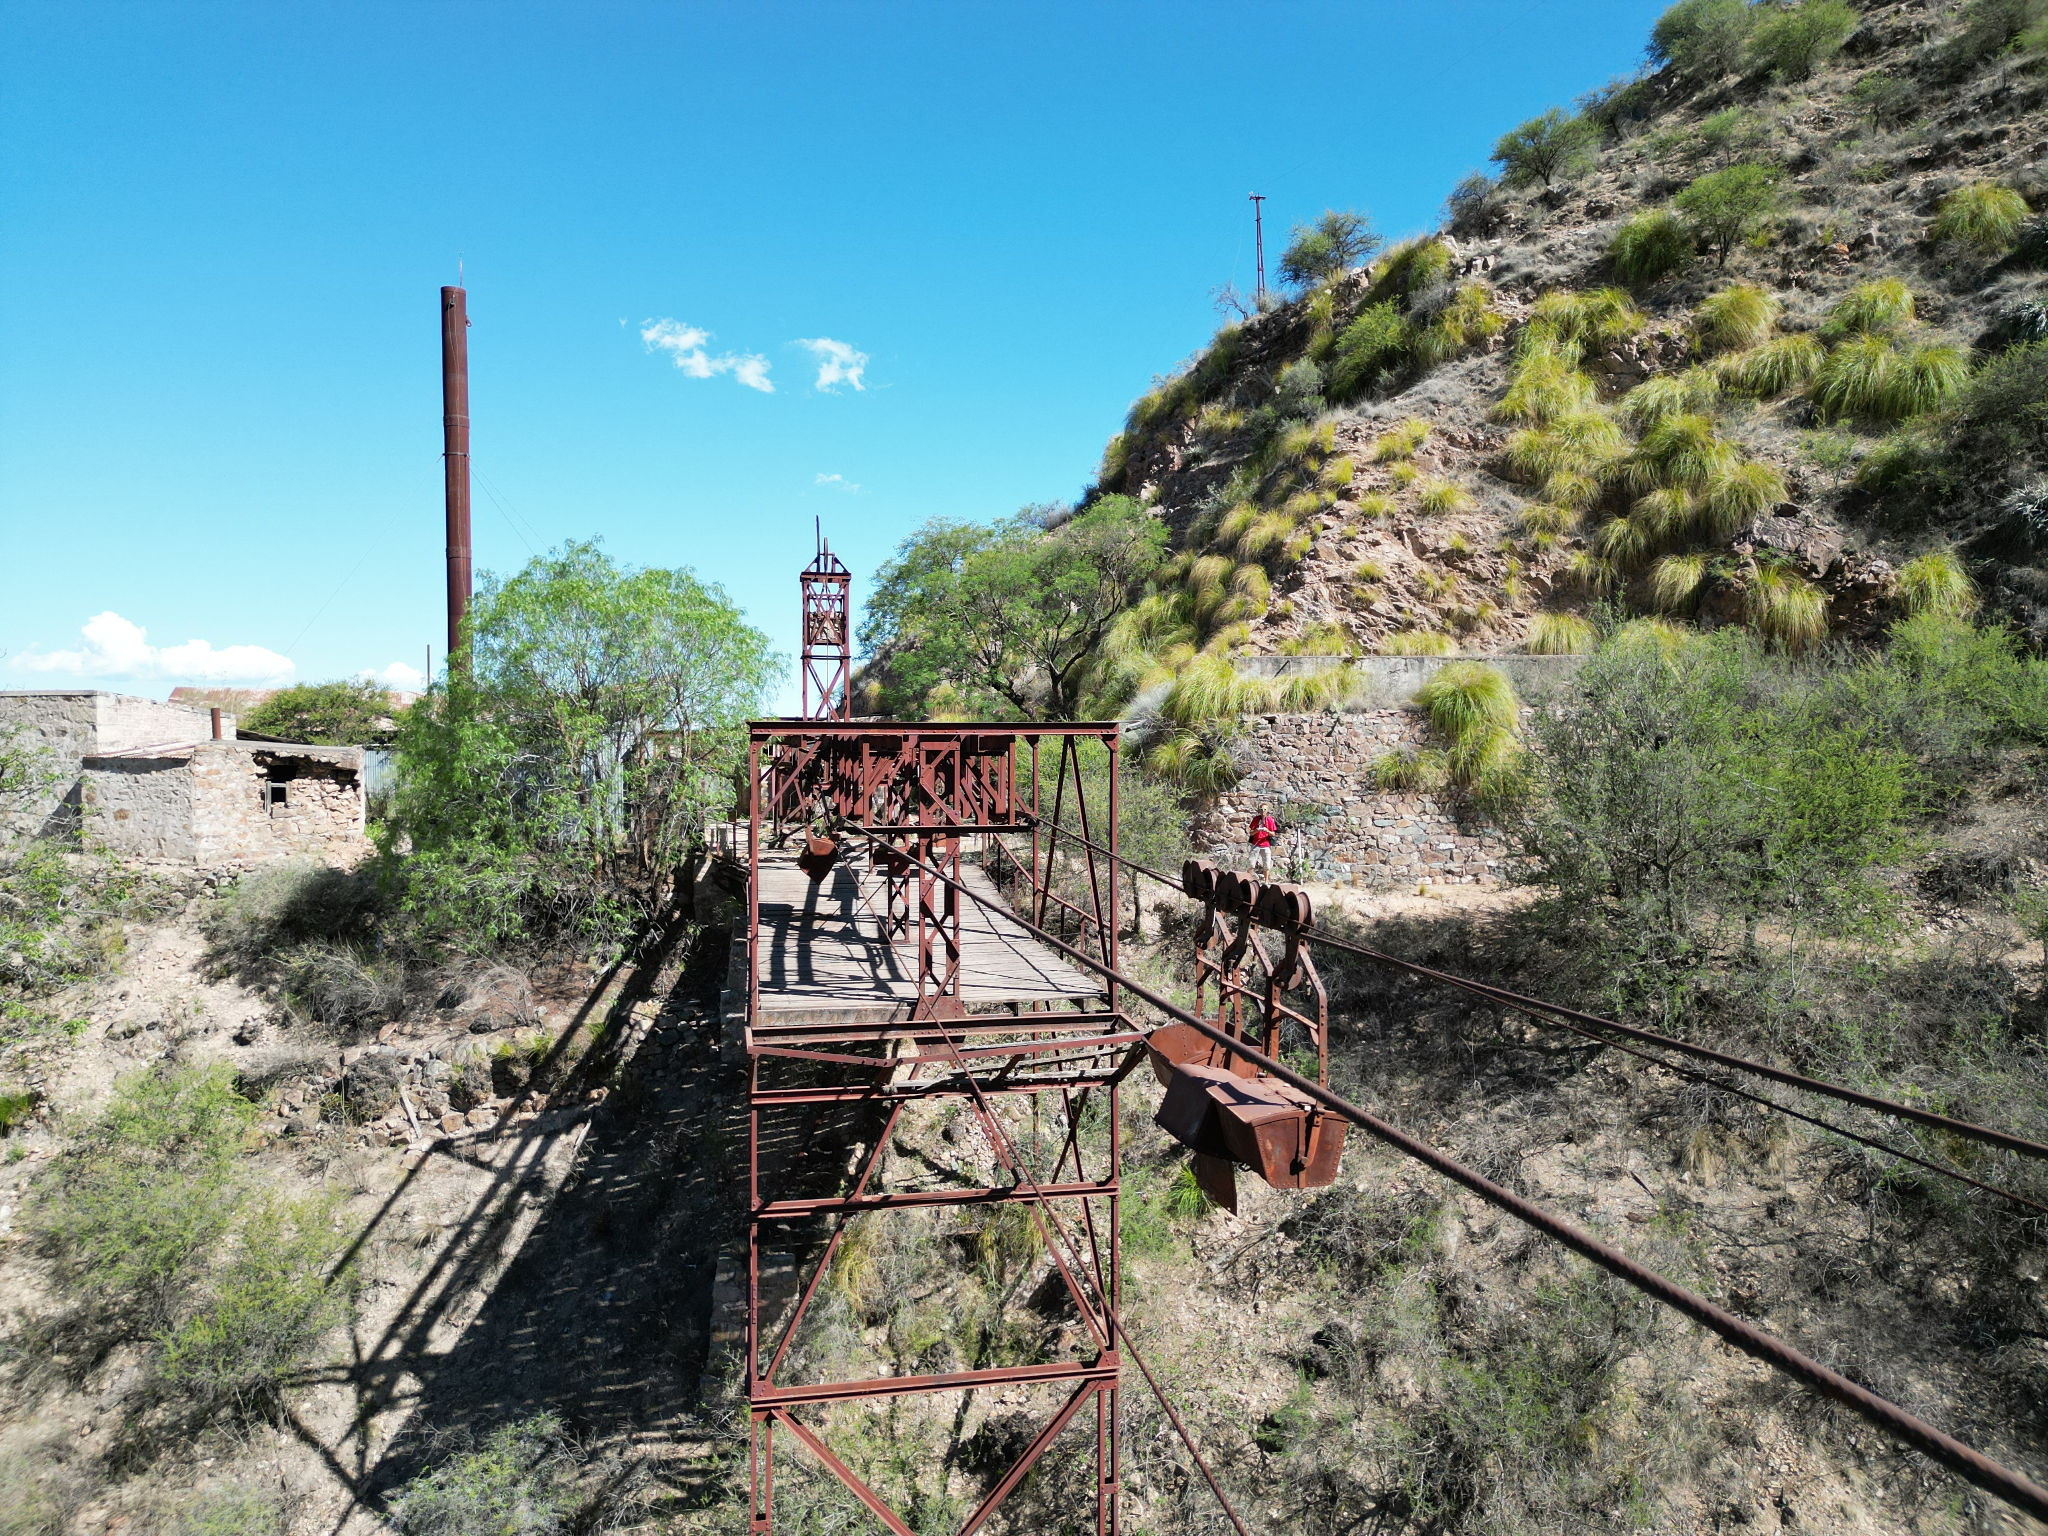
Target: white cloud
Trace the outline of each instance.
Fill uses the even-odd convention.
[[[421,670],[401,661],[396,661],[379,671],[365,670],[362,675],[367,679],[381,683],[388,688],[403,691],[418,691],[424,686],[426,679]]]
[[[815,485],[823,487],[831,487],[853,493],[858,493],[861,488],[859,484],[848,480],[840,473],[829,473],[819,472],[815,478]]]
[[[811,351],[819,365],[814,387],[821,391],[831,390],[841,383],[848,384],[856,391],[864,391],[864,370],[869,360],[867,355],[847,343],[829,338],[798,339],[797,344]]]
[[[75,650],[29,651],[13,659],[12,668],[24,672],[100,678],[163,679],[200,684],[276,685],[288,681],[296,670],[291,659],[257,645],[231,645],[216,649],[208,640],[194,639],[166,648],[149,644],[146,629],[109,610],[90,618],[80,629],[85,644]]]
[[[774,387],[768,376],[770,365],[766,358],[757,354],[727,353],[713,354],[707,349],[713,333],[672,319],[645,321],[640,332],[647,351],[667,353],[677,368],[692,378],[706,379],[729,373],[741,384],[764,393],[774,393]]]

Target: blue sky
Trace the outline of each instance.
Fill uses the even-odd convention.
[[[1253,276],[1248,191],[1267,192],[1268,271],[1288,225],[1334,205],[1362,207],[1392,236],[1431,226],[1446,192],[1511,124],[1635,66],[1658,4],[763,4],[13,4],[0,26],[0,687],[100,686],[158,695],[183,682],[315,679],[439,662],[444,625],[437,289],[463,267],[470,300],[477,565],[506,571],[567,538],[597,536],[622,561],[689,567],[724,586],[787,652],[795,646],[795,582],[818,516],[861,583],[902,538],[931,516],[984,519],[1079,491],[1130,400],[1211,334],[1214,287]]]

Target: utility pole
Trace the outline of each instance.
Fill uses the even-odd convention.
[[[470,504],[470,432],[467,378],[466,293],[460,286],[441,288],[442,379],[444,402],[444,439],[448,648],[446,654],[450,666],[461,664],[460,633],[472,592],[472,558]]]
[[[1255,221],[1256,277],[1255,296],[1255,305],[1262,304],[1265,292],[1263,256],[1262,207],[1265,195],[1249,193],[1249,199],[1254,203]]]

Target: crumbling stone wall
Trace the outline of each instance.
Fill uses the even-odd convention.
[[[346,866],[369,854],[359,748],[275,747],[246,742],[211,741],[168,754],[98,756],[86,759],[82,779],[86,837],[117,857],[222,868],[243,867],[296,854]]]
[[[360,749],[294,747],[285,751],[250,743],[208,743],[191,754],[195,858],[203,865],[249,864],[296,853],[333,863],[352,864],[371,851],[365,835],[365,801]],[[283,788],[282,798],[274,801],[271,792],[274,782]]]
[[[1242,869],[1249,864],[1248,824],[1258,805],[1269,802],[1286,825],[1275,852],[1276,872],[1297,853],[1311,867],[1310,878],[1377,889],[1414,889],[1417,885],[1489,884],[1500,880],[1507,848],[1498,831],[1456,794],[1387,793],[1373,787],[1369,772],[1373,760],[1402,746],[1427,746],[1426,722],[1405,708],[1381,708],[1354,713],[1248,716],[1231,750],[1241,775],[1233,789],[1216,797],[1196,824],[1196,842],[1213,856]]]

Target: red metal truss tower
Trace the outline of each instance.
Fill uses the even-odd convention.
[[[820,534],[816,556],[800,575],[802,598],[802,719],[851,718],[850,571],[830,550]]]
[[[965,1414],[976,1393],[1043,1400],[1008,1468],[966,1488],[960,1536],[983,1530],[1040,1465],[1062,1464],[1066,1517],[1108,1536],[1119,1527],[1120,1273],[1118,1242],[1123,1079],[1145,1059],[1145,1031],[1124,1014],[1119,986],[1069,964],[1009,916],[1027,918],[1113,971],[1117,955],[1117,724],[906,722],[808,718],[754,721],[749,732],[746,1051],[750,1062],[745,1378],[752,1427],[753,1536],[791,1529],[786,1461],[807,1454],[890,1531],[912,1536],[902,1501],[858,1467],[862,1404],[934,1399]],[[822,1289],[855,1223],[992,1219],[1000,1207],[1016,1207],[1037,1231],[1044,1289],[1061,1297],[1058,1322],[1032,1364],[978,1365],[967,1354],[853,1379],[810,1347]],[[982,1162],[937,1170],[889,1151],[923,1117],[947,1115],[988,1149]],[[843,619],[847,575],[822,547],[803,577],[807,681],[814,639],[844,634],[812,618]],[[847,1139],[866,1150],[849,1163]],[[947,1475],[937,1461],[918,1476]]]

